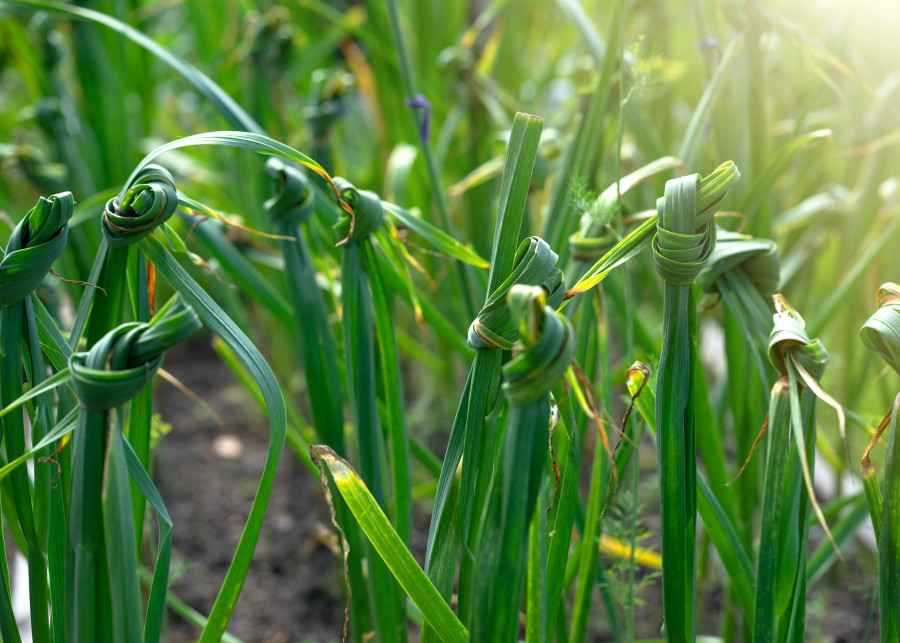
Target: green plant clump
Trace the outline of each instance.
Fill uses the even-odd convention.
[[[844,640],[900,642],[900,399],[896,382],[856,338],[900,374],[900,257],[894,252],[900,222],[896,42],[900,11],[884,3],[745,0],[630,1],[305,0],[298,3],[0,0],[0,637],[3,641],[152,643],[188,633],[200,641],[313,640],[320,630],[354,643],[664,641],[795,642],[818,636]],[[166,508],[182,501],[162,473],[190,422],[161,395],[169,386],[230,433],[243,431],[219,399],[254,401],[264,445],[245,506],[220,520],[238,530],[229,543]],[[270,537],[277,476],[322,490],[290,518],[305,526],[327,520],[333,570],[288,569],[285,577],[312,576],[337,609],[289,606],[330,620],[272,633],[245,628],[241,600],[259,541]],[[194,564],[178,547],[182,533],[228,553],[221,574],[204,585],[207,604],[189,604],[178,595]],[[213,397],[196,393],[178,379],[193,348],[210,342],[217,354],[192,366],[223,371],[240,385]],[[211,464],[218,442],[191,458],[210,478],[228,474]],[[883,281],[870,318],[867,293]]]

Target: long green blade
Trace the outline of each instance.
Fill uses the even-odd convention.
[[[434,627],[444,641],[451,643],[467,643],[468,633],[404,545],[375,499],[349,464],[326,446],[312,445],[310,457],[327,468],[338,489],[364,532],[375,549],[428,622]],[[328,485],[323,473],[323,485]]]
[[[200,639],[202,643],[219,642],[236,604],[251,562],[273,484],[278,462],[286,440],[286,412],[282,395],[271,369],[250,339],[232,322],[221,308],[209,297],[171,256],[160,241],[153,236],[147,236],[139,244],[160,272],[178,293],[188,302],[205,324],[235,352],[254,377],[266,402],[270,421],[270,440],[263,472],[246,524],[229,568]]]

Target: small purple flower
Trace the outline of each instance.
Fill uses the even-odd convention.
[[[418,133],[420,142],[425,143],[429,140],[430,133],[431,107],[430,103],[424,95],[419,94],[412,98],[406,99],[405,103],[408,108],[415,111],[419,114]]]

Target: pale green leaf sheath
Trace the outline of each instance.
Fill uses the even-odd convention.
[[[475,555],[474,601],[469,620],[470,640],[512,643],[518,640],[520,605],[525,574],[529,524],[536,509],[538,494],[548,469],[550,408],[549,395],[571,363],[575,348],[575,335],[571,324],[547,302],[555,295],[557,305],[565,290],[560,282],[548,297],[546,287],[515,285],[508,291],[507,300],[519,340],[513,348],[514,357],[503,367],[504,381],[502,388],[510,408],[500,446],[499,463],[490,486],[489,496],[480,527]],[[537,607],[546,603],[545,591],[538,590],[538,599],[530,603]],[[543,637],[545,625],[537,621],[534,629]]]
[[[891,411],[881,424],[871,442],[866,449],[861,462],[863,482],[878,545],[879,573],[879,620],[882,643],[900,639],[900,438],[898,438],[900,418],[900,394],[895,399]],[[900,373],[900,286],[894,283],[886,283],[879,288],[877,295],[878,309],[863,326],[860,332],[863,343],[883,357],[896,372]],[[870,459],[870,452],[886,428],[889,432],[884,470],[884,489],[882,493],[876,473]]]
[[[660,485],[663,570],[663,605],[666,635],[671,642],[692,641],[695,635],[695,565],[696,489],[695,422],[693,385],[695,374],[696,309],[692,289],[693,282],[708,260],[715,246],[715,228],[712,219],[729,187],[740,176],[733,164],[727,163],[705,179],[692,175],[667,182],[664,196],[657,201],[658,222],[652,243],[657,271],[665,281],[663,342],[657,383],[656,406]]]
[[[0,406],[7,406],[23,394],[22,365],[31,364],[32,387],[36,385],[38,378],[43,379],[43,360],[31,296],[65,248],[68,236],[68,223],[74,208],[74,197],[68,192],[45,198],[41,197],[36,205],[20,222],[13,231],[0,264],[0,356]],[[34,495],[25,468],[17,468],[11,475],[12,491],[20,526],[27,542],[27,548],[33,633],[35,641],[50,640],[50,625],[47,610],[47,537],[36,525],[35,507],[46,510],[50,491],[46,471],[36,467]],[[25,428],[23,410],[18,409],[2,419],[2,437],[8,460],[14,460],[25,453]],[[19,636],[10,601],[9,586],[0,579],[0,633],[5,641],[19,641]],[[47,429],[48,416],[34,423],[35,443]],[[23,345],[29,349],[28,359],[24,362]]]

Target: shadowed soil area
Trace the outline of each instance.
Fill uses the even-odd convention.
[[[164,366],[212,407],[225,423],[224,431],[208,411],[167,383],[156,385],[157,402],[164,420],[172,424],[172,431],[159,443],[155,464],[156,481],[174,523],[173,593],[201,612],[208,615],[240,537],[263,469],[268,443],[268,427],[261,412],[211,349],[208,340],[197,339],[170,351]],[[325,642],[340,641],[344,606],[340,568],[326,541],[330,538],[328,511],[319,480],[304,468],[288,446],[282,456],[256,552],[228,631],[249,643]],[[173,615],[169,622],[169,640],[180,643],[195,640],[200,630]]]

